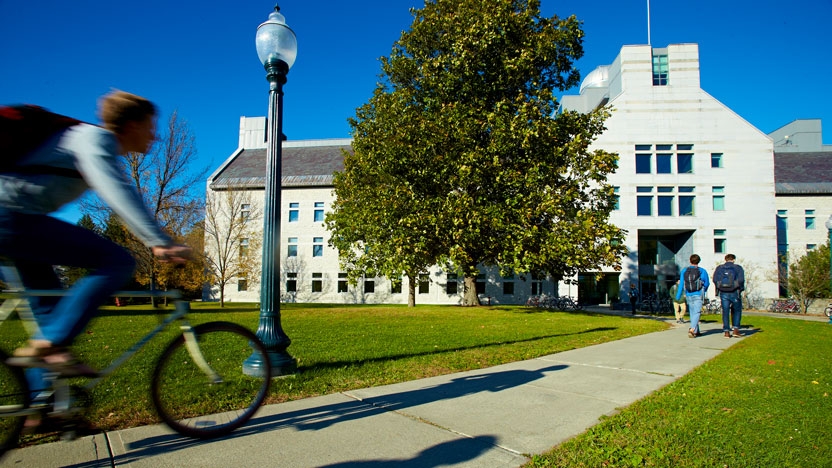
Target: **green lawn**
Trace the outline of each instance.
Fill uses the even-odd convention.
[[[732,347],[686,376],[603,421],[585,433],[563,444],[546,455],[534,457],[529,467],[832,467],[832,396],[832,325],[820,322],[748,316],[743,321],[762,330]]]

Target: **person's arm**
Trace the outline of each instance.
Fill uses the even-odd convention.
[[[741,292],[745,290],[745,280],[744,271],[742,267],[737,265],[736,268],[738,269],[739,287],[739,291]]]
[[[169,236],[164,233],[156,221],[150,214],[135,186],[128,181],[124,172],[118,151],[118,144],[114,134],[101,128],[88,125],[79,125],[68,131],[73,132],[71,146],[76,158],[76,166],[91,189],[116,213],[132,232],[148,247],[170,247],[173,243]]]
[[[710,285],[709,277],[708,273],[705,269],[700,267],[700,278],[702,279],[703,285],[703,294],[706,293]]]

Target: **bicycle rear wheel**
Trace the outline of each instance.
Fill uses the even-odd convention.
[[[261,405],[268,393],[271,376],[271,369],[264,344],[249,330],[236,324],[224,322],[212,322],[193,327],[201,354],[205,361],[221,380],[217,382],[205,372],[189,351],[183,334],[170,343],[160,358],[154,371],[151,383],[152,400],[159,415],[166,424],[180,434],[196,438],[205,439],[225,435],[239,427],[250,419]],[[263,364],[260,375],[246,375],[243,371],[243,363],[255,353],[261,357]]]
[[[9,356],[0,350],[0,458],[7,451],[16,447],[26,417],[19,415],[23,410],[29,407],[30,399],[28,385],[21,368],[6,365],[6,361]]]

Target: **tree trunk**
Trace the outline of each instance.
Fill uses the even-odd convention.
[[[476,283],[477,277],[465,275],[464,280],[464,287],[463,306],[479,306],[480,304],[478,295],[476,289]]]
[[[410,275],[407,275],[409,281],[408,292],[408,307],[415,307],[416,285],[416,278]]]

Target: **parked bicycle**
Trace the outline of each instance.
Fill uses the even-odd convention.
[[[715,299],[706,299],[706,302],[703,302],[702,313],[705,314],[722,314],[722,307],[721,300],[718,298]]]
[[[769,312],[782,313],[800,313],[800,306],[798,302],[792,298],[780,299],[775,298],[777,299],[773,299],[771,304],[769,307]]]
[[[7,365],[8,355],[0,349],[0,455],[16,447],[27,416],[41,415],[41,423],[48,420],[65,438],[72,439],[77,428],[84,426],[80,416],[89,403],[88,392],[133,356],[157,334],[176,322],[181,332],[164,348],[150,377],[151,402],[162,421],[177,433],[194,438],[207,439],[228,434],[248,421],[262,404],[270,388],[271,368],[266,348],[253,332],[237,324],[226,322],[212,322],[191,326],[186,318],[191,306],[177,291],[164,292],[118,292],[119,297],[165,297],[174,301],[175,308],[161,323],[82,386],[75,386],[77,377],[69,378],[52,371],[44,364],[50,388],[30,390],[22,368]],[[26,296],[62,296],[66,291],[16,291],[0,305],[0,325],[4,324],[16,311],[30,335],[36,327]],[[254,369],[244,369],[243,362],[250,358],[259,359],[260,365],[253,365]]]

